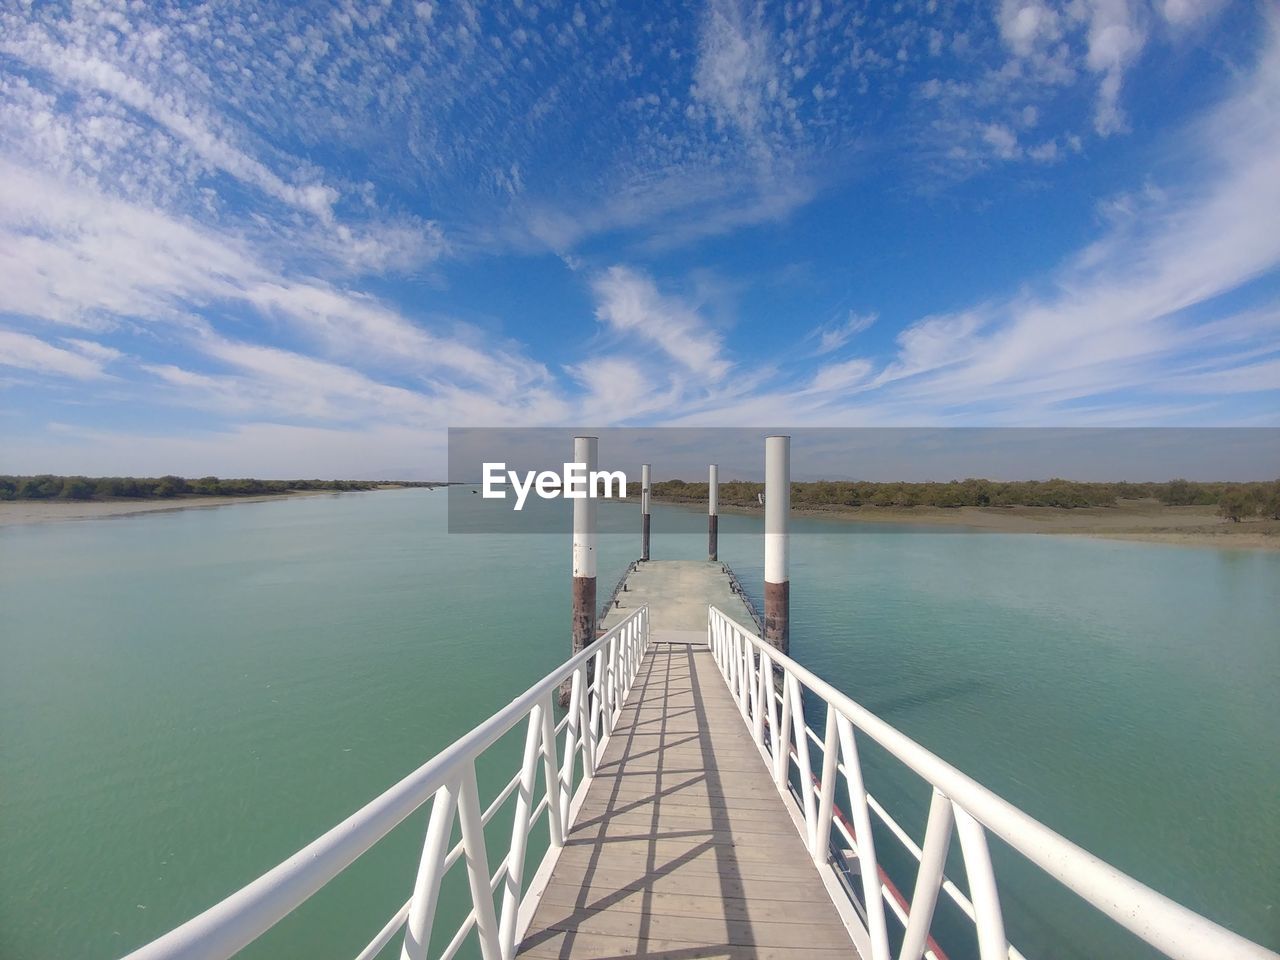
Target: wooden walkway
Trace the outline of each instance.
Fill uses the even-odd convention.
[[[519,956],[542,958],[764,958],[818,960],[857,958],[856,950],[707,649],[705,628],[692,629],[668,608],[661,621],[684,629],[654,627],[652,647],[633,687],[579,815],[519,949]]]

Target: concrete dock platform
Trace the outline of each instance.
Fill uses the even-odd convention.
[[[743,625],[750,626],[754,619],[743,598],[733,591],[732,583],[721,562],[668,560],[641,562],[626,580],[627,590],[617,593],[618,606],[609,609],[598,629],[607,630],[647,603],[652,630],[698,631],[705,645],[708,605],[714,605]]]

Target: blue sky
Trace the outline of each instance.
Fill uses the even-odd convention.
[[[1280,20],[1268,5],[1204,0],[847,4],[602,4],[570,3],[146,4],[7,5],[0,15],[0,472],[366,476],[439,476],[447,425],[937,426],[1280,425]]]

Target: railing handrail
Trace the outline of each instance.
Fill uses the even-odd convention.
[[[434,796],[456,776],[456,772],[530,715],[531,711],[619,636],[637,619],[647,614],[647,606],[642,606],[499,710],[398,782],[292,856],[215,905],[127,956],[125,960],[219,960],[234,955],[292,912]]]
[[[1140,938],[1176,960],[1222,960],[1228,958],[1276,960],[1278,955],[1177,903],[1078,846],[1002,798],[887,723],[715,606],[709,607],[709,635],[717,618],[737,632],[764,661],[780,667],[852,724],[986,828],[1050,876]],[[735,679],[725,675],[732,688]]]

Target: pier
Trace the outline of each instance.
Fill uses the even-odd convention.
[[[1077,846],[927,750],[790,657],[789,440],[766,437],[763,618],[758,616],[728,566],[715,561],[650,560],[649,465],[644,468],[640,554],[599,614],[595,608],[597,569],[595,503],[580,499],[574,505],[570,658],[515,699],[293,856],[189,921],[129,955],[132,960],[227,960],[281,921],[407,819],[429,808],[417,871],[403,901],[357,955],[357,960],[481,958],[722,960],[950,960],[951,955],[982,960],[1026,960],[1007,935],[989,837],[995,837],[1043,874],[1162,954],[1177,960],[1280,960],[1280,956],[1185,908]],[[859,745],[870,742],[932,791],[926,823],[904,822],[865,787]],[[519,765],[503,785],[479,784],[476,760],[508,736],[524,739]],[[934,911],[945,896],[974,929],[954,948],[935,939]],[[444,878],[454,869],[465,872],[471,907],[465,916],[437,915]],[[877,855],[877,833],[915,861],[911,889],[894,882]],[[595,464],[596,438],[577,437],[577,461]],[[715,501],[709,505],[708,556],[717,555]],[[528,855],[534,834],[545,837],[545,852],[535,864]],[[518,636],[515,642],[547,642],[555,638]]]
[[[651,645],[624,706],[519,950],[519,956],[550,958],[649,956],[755,958],[800,956],[808,960],[852,957],[853,942],[719,672],[707,642],[707,609],[714,605],[747,624],[753,617],[720,563],[694,561],[653,561],[637,565],[604,625],[610,628],[647,605]]]

